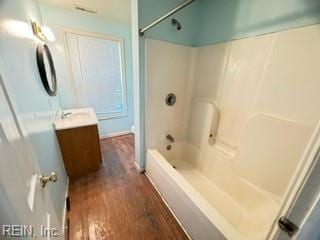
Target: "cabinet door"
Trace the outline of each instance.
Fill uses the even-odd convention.
[[[101,162],[101,158],[100,145],[98,133],[97,125],[89,126],[70,129],[60,130],[56,132],[63,157],[68,176],[71,180],[75,180],[76,178],[84,176],[91,172],[97,171]]]

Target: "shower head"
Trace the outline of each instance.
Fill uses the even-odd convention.
[[[171,20],[172,25],[175,26],[176,26],[176,27],[178,31],[182,29],[182,27],[179,21],[174,18]]]

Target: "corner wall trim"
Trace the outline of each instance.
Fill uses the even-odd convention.
[[[141,173],[144,173],[145,171],[145,169],[140,167],[137,162],[136,160],[134,163],[135,168]]]

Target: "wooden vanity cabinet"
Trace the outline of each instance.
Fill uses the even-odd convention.
[[[97,125],[79,127],[68,129],[56,130],[56,133],[60,147],[62,155],[66,170],[70,180],[73,181],[80,177],[85,176],[90,173],[98,170],[102,161],[98,129]]]

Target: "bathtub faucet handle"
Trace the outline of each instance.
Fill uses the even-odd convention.
[[[166,137],[166,139],[170,141],[172,144],[174,141],[174,139],[169,133]]]

